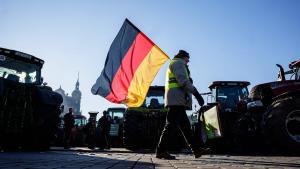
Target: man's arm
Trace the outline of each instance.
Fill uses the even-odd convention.
[[[186,67],[184,63],[182,62],[175,62],[170,68],[171,70],[174,74],[180,86],[182,86],[185,91],[189,93],[192,93],[195,97],[200,106],[202,106],[204,104],[204,100],[202,96],[199,93],[196,88],[192,83],[189,76],[188,75]]]
[[[189,93],[193,93],[195,91],[195,87],[194,86],[190,80],[188,76],[188,75],[185,64],[184,65],[183,61],[179,61],[170,66],[170,70],[172,71],[175,76],[176,79],[180,86],[182,86],[185,91]]]

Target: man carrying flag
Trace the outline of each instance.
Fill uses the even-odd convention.
[[[179,53],[174,57],[170,63],[167,71],[165,89],[165,105],[168,109],[166,120],[166,123],[163,130],[157,147],[156,154],[156,158],[171,159],[175,159],[175,156],[170,155],[167,150],[168,150],[168,145],[171,140],[172,132],[179,131],[175,129],[177,128],[180,130],[186,141],[192,150],[195,158],[199,158],[204,151],[200,146],[198,142],[192,132],[190,124],[186,112],[187,109],[191,109],[192,105],[192,98],[191,93],[195,96],[200,106],[204,105],[204,100],[192,83],[190,76],[190,72],[187,65],[190,57],[188,52],[179,49]]]
[[[139,107],[143,102],[150,86],[160,67],[170,58],[144,34],[127,19],[126,19],[116,37],[112,43],[108,53],[102,73],[93,86],[91,90],[92,93],[100,95],[113,103],[123,103],[130,107]]]
[[[114,103],[123,103],[130,107],[139,107],[143,102],[150,86],[160,67],[170,58],[163,52],[147,37],[127,19],[126,19],[111,46],[106,59],[104,69],[91,90],[93,94],[98,94],[110,101]],[[191,81],[187,64],[189,61],[189,54],[181,49],[180,51],[171,62],[167,74],[167,79],[165,95],[165,102],[168,109],[166,124],[157,147],[156,158],[175,159],[175,157],[170,155],[167,151],[170,139],[171,132],[175,131],[176,126],[180,128],[187,141],[190,145],[196,158],[200,157],[202,150],[194,139],[185,110],[191,107],[191,92],[195,96],[201,106],[204,104],[203,98],[201,96],[193,85]]]

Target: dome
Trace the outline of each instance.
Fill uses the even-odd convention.
[[[60,85],[59,89],[57,89],[54,91],[62,95],[65,95],[65,92],[61,87]]]

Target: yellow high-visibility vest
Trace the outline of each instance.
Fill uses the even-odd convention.
[[[168,68],[167,71],[166,79],[166,83],[165,87],[166,89],[177,88],[181,87],[176,78],[174,74],[171,72],[170,67],[172,65],[178,61],[180,60],[176,58],[174,58],[170,63]],[[185,73],[189,79],[189,77],[188,73],[185,67]]]

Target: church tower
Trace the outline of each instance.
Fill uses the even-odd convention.
[[[78,77],[77,82],[76,82],[74,91],[72,93],[72,97],[74,100],[74,105],[73,110],[74,114],[80,114],[80,110],[81,96],[82,95],[80,90],[79,89],[79,74],[78,72]]]
[[[75,89],[73,91],[71,96],[70,96],[66,93],[65,92],[60,85],[59,89],[58,89],[54,91],[58,93],[63,97],[63,101],[62,105],[64,105],[64,113],[67,113],[69,108],[73,108],[73,114],[76,115],[81,115],[81,108],[80,110],[81,98],[82,94],[80,90],[79,89],[79,72],[78,75],[77,81],[75,85]]]

